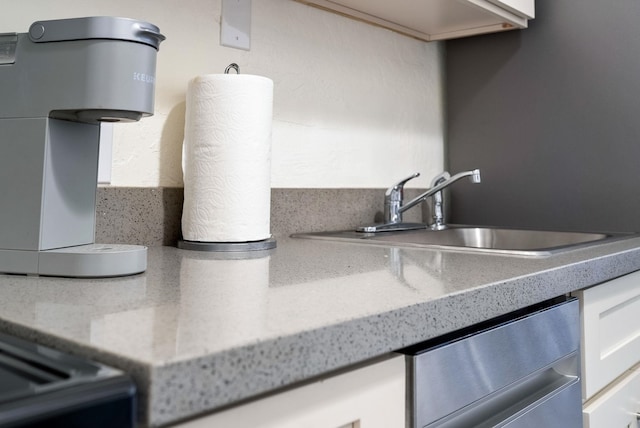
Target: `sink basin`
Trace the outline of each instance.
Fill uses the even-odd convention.
[[[450,225],[448,229],[437,231],[426,229],[372,233],[364,233],[352,231],[328,232],[297,234],[292,236],[299,238],[321,239],[384,245],[417,247],[461,251],[484,252],[528,256],[546,256],[563,251],[612,241],[637,236],[636,234],[623,234],[580,232],[565,232],[468,226]]]

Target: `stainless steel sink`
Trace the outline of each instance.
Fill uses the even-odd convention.
[[[322,239],[383,245],[404,246],[461,251],[484,252],[528,256],[546,256],[559,252],[636,236],[636,234],[623,234],[580,232],[567,232],[515,229],[475,226],[466,226],[450,225],[448,229],[438,231],[427,229],[372,233],[366,233],[351,231],[309,233],[292,235],[298,238]]]

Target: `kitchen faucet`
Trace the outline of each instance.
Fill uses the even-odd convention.
[[[469,177],[472,183],[481,183],[480,169],[468,170],[452,176],[446,171],[433,178],[431,184],[431,188],[426,191],[409,202],[404,205],[404,185],[412,179],[418,177],[421,173],[415,173],[392,186],[385,191],[384,223],[375,225],[363,226],[357,228],[357,232],[376,232],[418,229],[429,227],[434,230],[441,230],[446,228],[444,217],[444,208],[442,194],[442,190],[457,181],[465,177]],[[434,198],[433,216],[434,222],[430,227],[422,223],[406,223],[402,221],[402,215],[406,210],[410,209],[429,198],[430,196]]]

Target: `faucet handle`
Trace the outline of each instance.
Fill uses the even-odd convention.
[[[389,200],[397,201],[401,202],[402,198],[404,185],[409,181],[420,176],[420,172],[417,172],[403,179],[397,183],[387,189],[385,193],[385,198]]]
[[[403,189],[405,184],[412,179],[421,175],[417,172],[395,184],[386,190],[385,195],[385,205],[384,210],[385,223],[398,223],[402,222],[402,215],[400,209],[403,202]]]

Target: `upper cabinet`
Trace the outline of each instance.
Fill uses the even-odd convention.
[[[431,41],[449,39],[500,31],[527,28],[528,20],[534,18],[534,0],[368,0],[297,0],[297,1],[390,29],[422,40]]]

